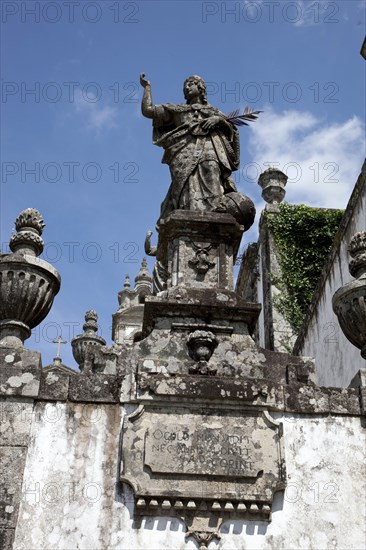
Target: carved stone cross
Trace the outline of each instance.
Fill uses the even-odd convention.
[[[66,344],[67,342],[65,339],[64,341],[60,335],[57,339],[53,340],[53,344],[54,343],[58,344],[57,348],[57,352],[56,357],[58,358],[62,357],[60,355],[60,348],[61,344]]]

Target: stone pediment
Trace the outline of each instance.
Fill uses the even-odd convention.
[[[59,373],[70,375],[78,375],[79,373],[75,370],[63,364],[59,365],[55,365],[52,364],[48,365],[42,369],[43,374],[54,373],[56,374]]]

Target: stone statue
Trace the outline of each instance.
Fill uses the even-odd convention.
[[[142,102],[142,115],[153,120],[153,143],[165,149],[162,162],[169,165],[171,176],[171,185],[161,207],[160,218],[164,218],[177,209],[201,211],[211,211],[224,212],[228,211],[222,198],[228,193],[237,191],[230,174],[239,167],[240,154],[238,130],[225,114],[207,103],[205,82],[198,76],[189,76],[184,83],[184,93],[186,104],[173,104],[153,105],[150,83],[142,72],[140,79],[144,92]]]
[[[202,78],[196,75],[190,76],[185,80],[183,90],[186,104],[171,104],[153,105],[150,83],[141,72],[140,82],[144,90],[142,102],[142,115],[153,120],[153,143],[164,148],[163,162],[169,165],[171,176],[171,184],[162,205],[158,222],[156,227],[159,234],[157,247],[151,245],[152,231],[148,232],[145,241],[145,253],[151,256],[156,256],[153,278],[154,293],[160,293],[166,289],[169,276],[169,264],[166,254],[166,242],[162,244],[161,231],[165,219],[175,211],[205,212],[212,219],[212,212],[232,215],[243,231],[249,229],[253,223],[255,215],[255,207],[250,198],[237,192],[235,184],[231,177],[232,172],[239,168],[240,156],[239,134],[237,126],[247,125],[247,121],[255,121],[260,111],[245,109],[243,114],[239,116],[239,111],[226,115],[208,103],[205,84]],[[209,258],[209,247],[198,244],[194,245],[195,257],[191,259],[189,266],[194,268],[201,278],[215,265]]]

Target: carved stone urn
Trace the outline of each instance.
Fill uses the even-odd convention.
[[[71,343],[73,355],[81,371],[83,371],[85,359],[85,354],[87,345],[102,346],[106,345],[106,341],[102,337],[97,335],[98,326],[97,322],[98,316],[95,310],[88,310],[85,315],[85,322],[83,326],[83,334],[77,336],[72,339]]]
[[[187,339],[187,344],[190,356],[198,363],[197,366],[189,368],[192,374],[198,373],[199,374],[216,374],[207,364],[218,344],[216,336],[210,331],[201,330],[197,330],[190,333]]]
[[[35,208],[28,208],[20,213],[16,220],[16,233],[11,237],[9,245],[14,254],[1,254],[0,259],[0,345],[6,347],[22,347],[25,339],[29,338],[31,334],[31,329],[40,324],[49,312],[55,296],[60,288],[60,276],[53,266],[38,257],[43,250],[43,241],[41,237],[44,226],[41,214]]]
[[[284,198],[286,193],[285,188],[288,178],[283,172],[275,168],[269,168],[261,174],[259,178],[258,183],[262,189],[262,197],[268,204],[273,205],[277,205],[282,202]]]
[[[339,323],[343,332],[348,340],[355,346],[361,350],[361,356],[366,360],[366,231],[355,233],[350,242],[349,251],[352,259],[349,265],[349,270],[351,274],[355,279],[339,289],[334,295],[332,302],[334,311],[338,318]]]

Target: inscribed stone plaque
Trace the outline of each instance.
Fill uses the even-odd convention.
[[[281,426],[271,419],[266,411],[256,409],[246,410],[237,408],[225,409],[212,407],[184,407],[170,402],[163,407],[151,404],[141,407],[124,420],[122,447],[121,479],[132,486],[137,497],[176,498],[188,498],[204,500],[220,499],[243,500],[250,502],[271,503],[275,491],[283,488],[285,479],[281,432]]]
[[[235,418],[226,417],[219,421],[211,422],[200,415],[195,415],[190,423],[178,422],[167,422],[147,431],[145,442],[145,465],[150,467],[153,473],[180,473],[192,475],[198,475],[236,477],[240,476],[249,477],[257,477],[259,471],[263,469],[263,462],[260,439],[255,443],[252,437],[254,429],[254,418],[243,419],[240,424]]]

